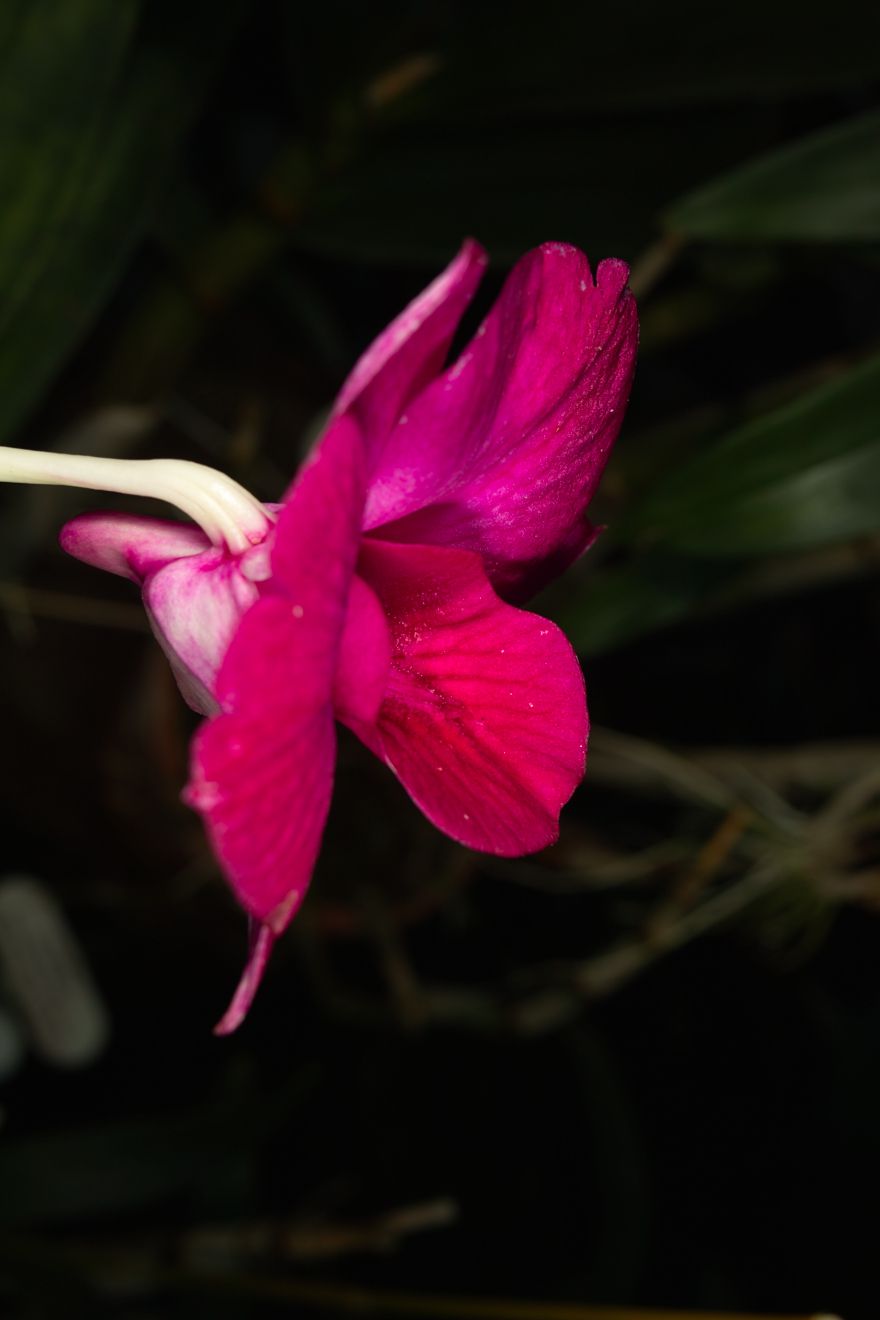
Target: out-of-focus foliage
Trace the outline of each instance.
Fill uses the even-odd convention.
[[[880,171],[880,114],[873,112],[849,120],[761,158],[694,192],[669,210],[665,221],[672,230],[695,238],[719,241],[745,241],[864,242],[880,240],[880,199],[876,182]]]
[[[243,1033],[220,1045],[208,1033],[238,970],[245,936],[193,817],[179,802],[190,724],[129,589],[59,557],[57,523],[93,498],[72,492],[0,491],[3,870],[40,874],[66,910],[114,1019],[115,1042],[98,1066],[66,1075],[21,1059],[27,1017],[1,983],[0,1306],[15,1316],[230,1316],[382,1310],[385,1289],[417,1294],[395,1312],[439,1314],[438,1292],[875,1317],[880,1019],[876,656],[880,638],[880,321],[880,18],[849,0],[828,9],[752,0],[722,9],[684,0],[596,4],[406,0],[183,4],[165,0],[9,0],[0,7],[0,433],[3,443],[201,459],[226,468],[268,500],[281,494],[355,356],[472,233],[494,260],[472,326],[523,249],[552,237],[631,261],[644,335],[632,406],[594,513],[608,530],[545,600],[585,658],[595,733],[587,784],[566,810],[557,848],[517,863],[468,855],[432,831],[364,752],[342,739],[339,792],[315,884]]]
[[[880,503],[880,358],[874,357],[859,367],[835,377],[831,383],[801,395],[787,407],[769,412],[716,442],[665,477],[626,520],[626,530],[656,543],[707,556],[746,556],[806,549],[877,532]]]
[[[151,19],[136,0],[48,0],[42,5],[12,4],[4,8],[0,36],[0,194],[5,199],[0,214],[0,344],[0,440],[6,437],[44,390],[53,373],[89,328],[148,226],[160,187],[168,180],[184,135],[200,107],[210,72],[214,70],[236,6],[224,6],[209,25],[207,5],[184,5],[155,33],[137,28]]]

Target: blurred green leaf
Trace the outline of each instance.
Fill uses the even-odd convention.
[[[593,575],[580,591],[570,581],[547,593],[538,607],[562,628],[579,654],[588,657],[596,656],[645,634],[672,624],[691,615],[728,574],[719,564],[662,552],[640,556],[637,560]]]
[[[645,538],[676,551],[709,556],[751,556],[807,549],[880,531],[880,355],[819,388],[731,433],[663,479],[616,529],[621,535]]]
[[[7,436],[24,417],[109,296],[123,264],[148,224],[151,204],[201,100],[208,76],[237,7],[225,5],[222,20],[211,17],[202,3],[182,8],[176,18],[162,5],[146,13],[135,51],[131,38],[141,14],[138,0],[45,0],[17,11],[0,59],[0,187],[5,202],[0,219],[0,283],[5,291],[0,323],[0,437]]]
[[[745,165],[685,197],[665,214],[668,229],[695,238],[729,241],[866,241],[880,238],[880,113],[874,112],[847,121]]]

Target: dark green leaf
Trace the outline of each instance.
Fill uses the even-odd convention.
[[[662,481],[616,530],[688,553],[711,556],[747,556],[807,549],[880,531],[880,357],[875,357],[856,369],[728,435]]]
[[[636,561],[596,574],[578,590],[576,579],[547,594],[539,606],[540,611],[547,614],[563,629],[577,651],[587,657],[598,655],[645,634],[672,624],[690,616],[727,574],[718,565],[695,559],[659,552],[644,555]]]
[[[685,197],[668,211],[664,219],[669,229],[695,238],[728,241],[868,241],[880,238],[880,113],[875,112],[847,121],[748,164]]]
[[[228,18],[205,29],[203,5],[192,6],[157,33],[142,34],[134,53],[130,42],[139,13],[138,0],[48,0],[23,9],[0,59],[0,189],[5,200],[0,219],[0,281],[4,294],[0,325],[0,438],[20,422],[110,294],[124,262],[148,223],[151,205],[203,93],[206,76],[216,57],[218,34],[228,30]],[[197,20],[203,30],[199,44],[191,41]]]

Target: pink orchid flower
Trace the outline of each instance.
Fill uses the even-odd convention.
[[[201,813],[222,868],[251,921],[251,946],[245,972],[217,1032],[233,1031],[249,1008],[274,942],[303,901],[318,853],[333,787],[337,720],[348,727],[392,769],[417,805],[440,830],[469,847],[508,857],[537,851],[557,839],[560,811],[584,775],[588,722],[583,675],[569,642],[555,625],[514,605],[566,568],[595,538],[585,514],[621,424],[634,369],[638,324],[623,262],[604,260],[594,278],[584,254],[565,244],[548,243],[521,258],[475,337],[450,367],[443,366],[455,330],[485,268],[485,253],[470,240],[446,270],[372,343],[346,380],[325,433],[279,507],[245,504],[234,535],[213,535],[195,526],[115,514],[85,514],[62,529],[62,546],[80,559],[140,583],[149,617],[189,704],[209,717],[194,739],[186,800]]]

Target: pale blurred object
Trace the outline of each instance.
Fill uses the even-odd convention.
[[[34,1051],[48,1063],[64,1068],[82,1068],[94,1062],[104,1051],[110,1035],[109,1017],[77,939],[61,909],[45,885],[30,876],[10,875],[0,880],[0,971],[10,999],[17,1007]]]
[[[1,1007],[0,1010],[0,1084],[17,1073],[23,1061],[26,1047],[22,1032],[15,1018]],[[0,1113],[0,1124],[2,1124],[2,1113]]]

